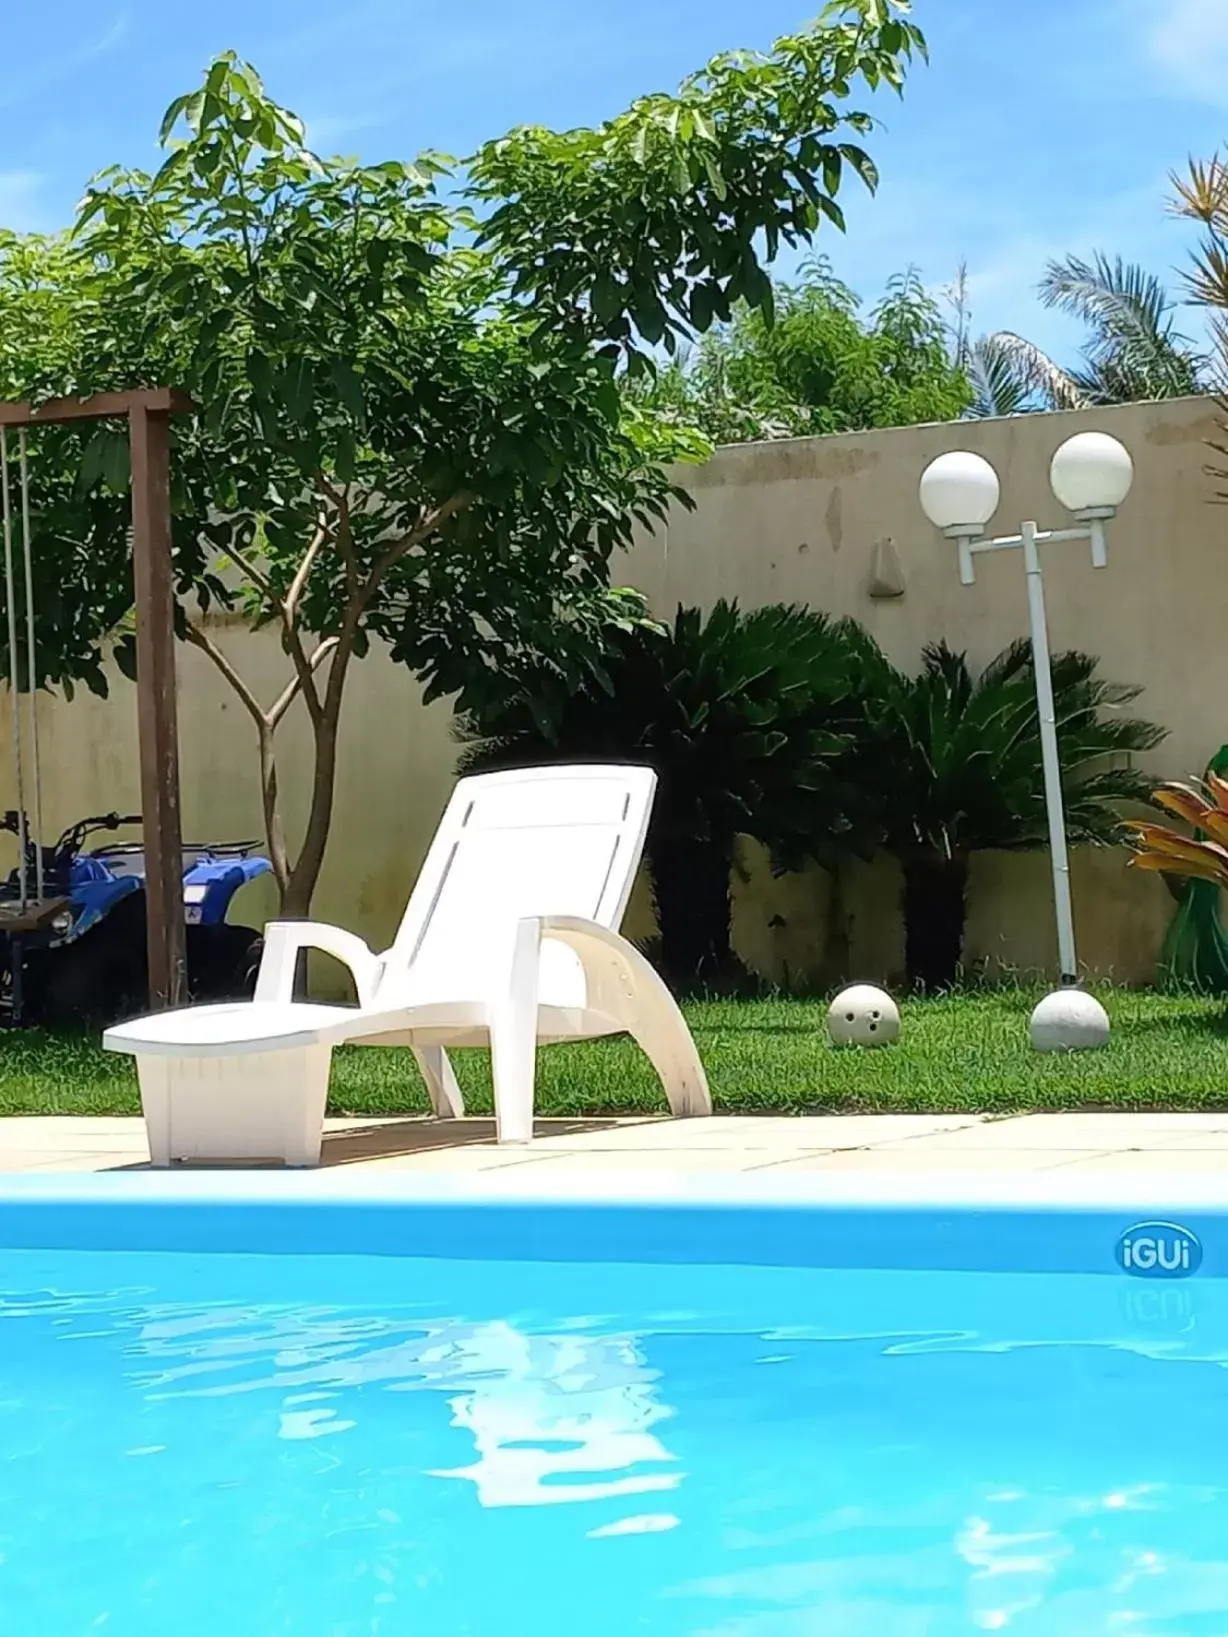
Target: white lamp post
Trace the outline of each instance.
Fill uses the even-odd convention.
[[[1041,532],[1034,522],[1024,522],[1018,535],[985,538],[985,528],[998,506],[1000,491],[996,472],[985,458],[966,452],[947,453],[929,464],[920,481],[920,503],[930,521],[958,544],[962,583],[974,584],[974,558],[977,553],[1022,547],[1027,585],[1031,641],[1039,718],[1061,976],[1065,990],[1077,984],[1078,978],[1056,728],[1040,552],[1041,544],[1089,540],[1093,567],[1103,568],[1107,561],[1105,525],[1128,495],[1134,475],[1130,454],[1119,441],[1101,432],[1075,434],[1057,450],[1050,467],[1050,482],[1057,499],[1079,519],[1080,527]],[[1061,1026],[1052,1042],[1036,1029],[1042,1018],[1033,1017],[1033,1037],[1039,1045],[1101,1044],[1102,1038],[1079,1040],[1068,1026],[1081,1008],[1058,1004],[1060,997],[1054,995],[1041,1003]],[[1108,1038],[1106,1018],[1092,1033]]]

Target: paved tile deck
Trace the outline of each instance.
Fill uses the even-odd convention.
[[[550,1188],[569,1179],[665,1174],[753,1173],[765,1180],[814,1172],[1007,1175],[1060,1171],[1072,1178],[1085,1174],[1196,1176],[1228,1172],[1228,1110],[1220,1114],[1035,1114],[1006,1119],[901,1115],[768,1118],[540,1120],[533,1146],[499,1148],[489,1119],[442,1123],[426,1119],[330,1120],[325,1140],[323,1164],[382,1175],[390,1171],[438,1176],[501,1172]],[[14,1117],[0,1120],[0,1172],[81,1172],[148,1168],[143,1122],[124,1118]]]

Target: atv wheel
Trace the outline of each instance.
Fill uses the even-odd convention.
[[[50,953],[43,969],[44,979],[34,1021],[53,1027],[74,1027],[111,1024],[140,1010],[145,1000],[144,962],[124,958],[124,952],[116,949],[111,940],[87,935],[80,943]]]
[[[206,927],[188,927],[187,932],[187,956],[190,996],[195,1001],[223,1002],[250,999],[254,992],[263,941],[255,931],[245,927],[224,923]]]

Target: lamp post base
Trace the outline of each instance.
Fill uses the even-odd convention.
[[[1043,998],[1033,1011],[1029,1025],[1031,1043],[1037,1051],[1046,1052],[1096,1049],[1109,1044],[1110,1025],[1107,1013],[1096,999],[1081,989],[1063,986]]]

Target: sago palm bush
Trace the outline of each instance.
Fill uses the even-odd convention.
[[[720,601],[706,618],[697,608],[681,608],[670,629],[633,626],[612,633],[601,673],[562,693],[552,681],[547,661],[517,680],[501,703],[458,720],[463,772],[560,760],[609,760],[650,764],[658,774],[659,787],[646,846],[661,940],[661,962],[671,980],[681,985],[724,982],[736,969],[731,946],[731,872],[740,835],[761,841],[780,863],[792,863],[841,829],[847,804],[840,787],[842,756],[850,729],[850,626],[800,606],[771,606],[743,614],[735,603]]]
[[[965,656],[941,642],[927,648],[917,674],[899,671],[867,637],[857,667],[862,724],[857,733],[855,771],[864,821],[876,829],[881,847],[902,865],[906,971],[910,980],[928,989],[948,987],[956,980],[963,952],[969,861],[978,850],[1031,850],[1048,844],[1039,724],[1028,642],[1015,642],[975,675]],[[1073,651],[1053,657],[1052,670],[1068,838],[1074,843],[1108,843],[1119,832],[1121,803],[1145,797],[1148,785],[1128,759],[1159,744],[1165,730],[1126,712],[1140,690],[1104,681],[1093,657]]]

